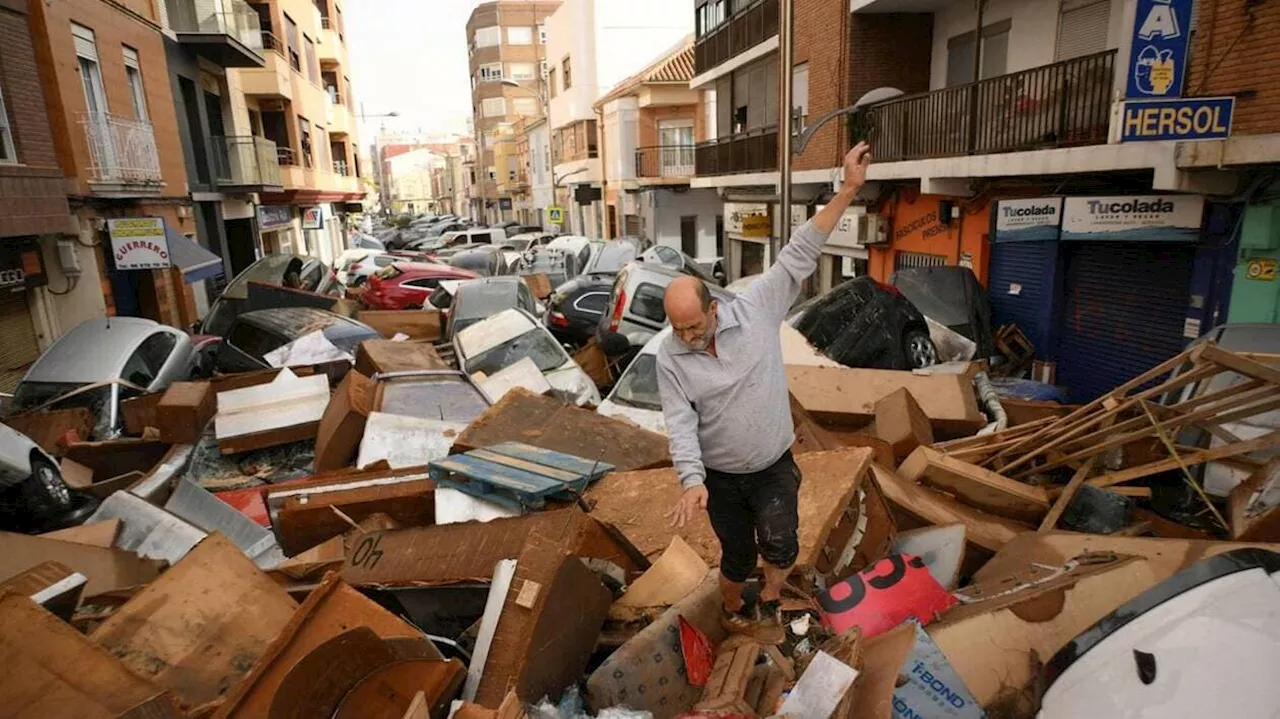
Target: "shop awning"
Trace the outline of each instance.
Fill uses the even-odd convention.
[[[189,284],[223,274],[223,261],[220,257],[166,223],[165,232],[172,264],[182,270],[184,281]]]

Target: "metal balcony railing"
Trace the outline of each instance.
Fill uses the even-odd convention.
[[[160,184],[162,179],[157,147],[152,126],[148,122],[104,114],[82,113],[78,120],[83,128],[90,154],[89,175],[93,181],[135,184]]]
[[[233,187],[281,187],[280,164],[278,160],[278,149],[274,142],[258,136],[213,136],[212,140],[215,156],[215,168],[218,185]]]
[[[697,176],[707,176],[753,172],[769,172],[778,170],[778,132],[775,125],[698,143],[695,148],[695,167]]]
[[[333,172],[341,176],[349,176],[349,172],[348,163],[344,160],[333,160]]]
[[[322,16],[321,21],[322,29],[332,29],[330,18],[326,16]]]
[[[761,0],[737,11],[718,26],[697,39],[695,46],[695,74],[702,74],[774,36],[779,32],[780,7],[778,0]]]
[[[874,106],[850,123],[855,135],[872,136],[877,161],[888,161],[1009,152],[1106,143],[1108,139],[1116,50],[1108,51],[936,91],[894,99]]]
[[[165,0],[170,28],[177,34],[218,34],[231,36],[250,49],[260,53],[263,49],[263,35],[258,14],[243,0]]]
[[[285,44],[283,40],[271,33],[263,30],[260,34],[262,47],[265,50],[273,51],[282,58],[286,57]]]
[[[300,165],[292,148],[277,146],[277,162],[280,167],[291,167]]]
[[[676,178],[693,176],[695,169],[695,145],[689,144],[646,147],[639,148],[635,153],[636,167],[636,176],[640,178]]]

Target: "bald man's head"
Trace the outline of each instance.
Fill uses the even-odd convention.
[[[683,275],[671,281],[664,294],[664,307],[675,334],[681,342],[695,350],[704,350],[713,342],[716,325],[715,313],[717,304],[705,283],[695,277]]]

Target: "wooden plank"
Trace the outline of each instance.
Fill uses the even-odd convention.
[[[896,461],[901,462],[919,446],[932,444],[934,440],[930,421],[908,388],[903,387],[876,402],[874,406],[875,416],[875,428],[877,436],[890,444],[893,449]]]
[[[141,558],[131,552],[52,539],[46,537],[0,532],[0,578],[6,578],[48,561],[55,561],[85,575],[88,579],[84,597],[89,598],[109,592],[140,586],[155,579],[164,565],[162,561]]]
[[[987,423],[980,411],[969,379],[961,375],[921,375],[900,371],[788,365],[786,369],[789,389],[806,410],[819,419],[845,423],[865,423],[874,419],[876,402],[905,386],[915,397],[936,431],[946,437],[967,436]]]
[[[223,535],[215,533],[204,539],[176,565],[128,601],[90,635],[94,641],[122,659],[131,670],[173,692],[186,707],[195,707],[219,699],[246,674],[287,623],[297,607],[294,601]]]
[[[1280,370],[1263,363],[1223,349],[1212,343],[1207,343],[1201,355],[1202,359],[1242,375],[1260,380],[1274,386],[1280,386]]]
[[[1190,467],[1208,462],[1261,450],[1280,443],[1280,429],[1253,440],[1206,449],[1180,457],[1181,464]],[[1088,481],[1093,485],[1104,488],[1161,472],[1180,468],[1179,459],[1170,458],[1096,477]]]
[[[564,489],[565,485],[552,478],[515,468],[497,464],[466,454],[452,456],[446,459],[433,461],[430,466],[433,479],[441,482],[450,481],[463,484],[469,480],[478,481],[516,491],[536,497],[542,497]],[[450,475],[436,474],[441,470],[451,473]]]
[[[490,452],[522,459],[543,466],[554,467],[570,471],[583,476],[606,473],[615,470],[613,466],[595,459],[587,458],[517,442],[503,442],[503,443],[485,448]]]
[[[583,479],[583,473],[566,470],[550,466],[489,450],[480,449],[469,452],[464,456],[485,460],[494,464],[511,468],[550,478],[562,482],[570,482]]]
[[[989,514],[959,503],[940,493],[904,480],[892,471],[877,464],[872,464],[872,475],[887,500],[908,514],[933,525],[961,523],[966,527],[966,541],[992,552],[996,551],[1019,534],[1031,530],[1029,526]]]
[[[134,673],[104,649],[94,644],[65,622],[24,596],[12,593],[0,593],[0,663],[5,668],[0,674],[0,694],[4,705],[0,714],[15,719],[49,719],[57,717],[72,717],[76,719],[113,719],[161,692],[159,687]]]
[[[1096,458],[1090,456],[1074,474],[1057,499],[1037,530],[1042,533],[1055,529],[1057,523],[1079,488],[1092,473]]]
[[[964,503],[1000,516],[1023,521],[1034,521],[1043,517],[1050,508],[1050,503],[1045,489],[1025,484],[947,455],[930,447],[920,447],[901,465],[900,472],[903,480],[923,482],[952,493]]]

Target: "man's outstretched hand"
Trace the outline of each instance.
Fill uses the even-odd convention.
[[[685,490],[672,510],[665,515],[672,518],[671,526],[682,528],[698,514],[706,510],[708,497],[708,493],[705,485],[696,485]]]
[[[872,161],[871,146],[865,141],[856,144],[846,155],[844,159],[844,189],[856,194],[866,182],[867,171]]]

